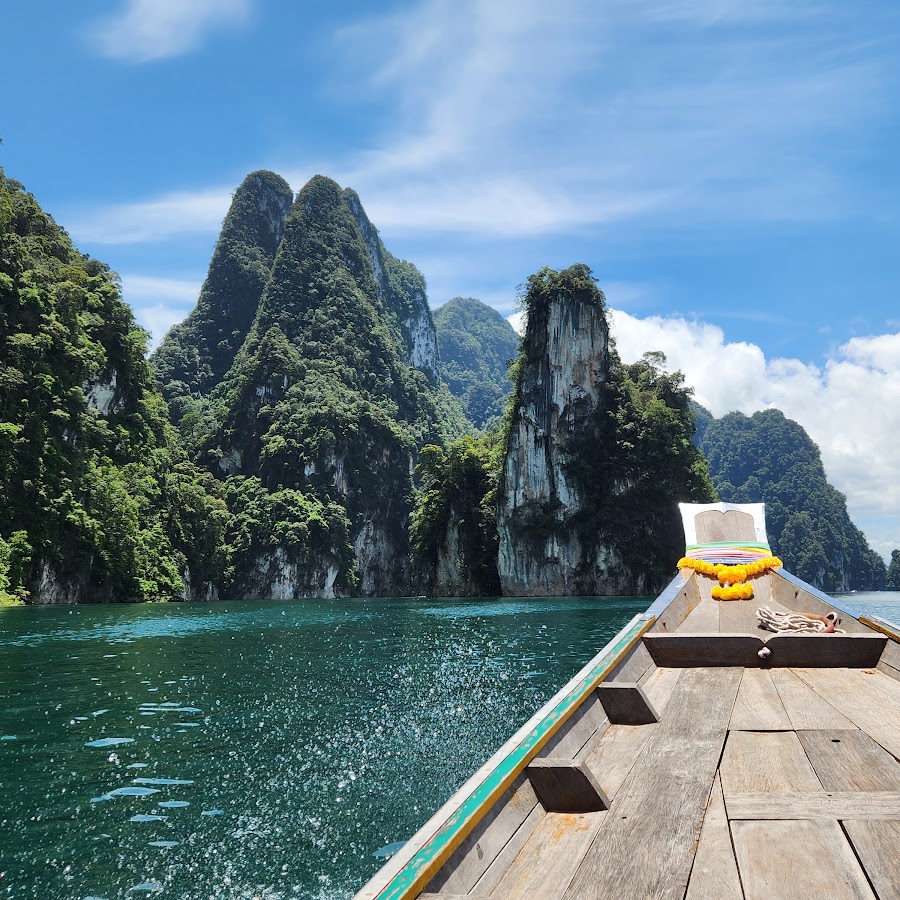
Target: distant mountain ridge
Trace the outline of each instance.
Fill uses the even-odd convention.
[[[519,338],[508,321],[496,310],[474,298],[455,297],[433,312],[439,355],[439,371],[454,395],[460,399],[467,417],[479,429],[484,429],[500,417],[511,388],[507,370],[517,353]]]

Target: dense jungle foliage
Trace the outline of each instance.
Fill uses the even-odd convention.
[[[0,170],[0,597],[21,599],[37,589],[75,599],[137,600],[171,596],[182,592],[181,572],[187,568],[198,578],[219,577],[228,566],[224,536],[227,514],[220,487],[210,475],[194,467],[180,447],[145,356],[147,337],[121,298],[119,282],[106,266],[77,252],[66,233],[43,212],[34,198]]]
[[[434,317],[440,361],[439,371],[453,394],[461,399],[466,416],[477,429],[484,429],[497,422],[502,414],[511,386],[507,374],[508,365],[516,358],[519,338],[507,320],[494,309],[473,298],[456,297],[434,311]]]
[[[863,534],[849,518],[845,497],[828,483],[818,448],[799,424],[785,417],[779,410],[770,409],[747,416],[735,411],[710,422],[703,437],[702,449],[707,458],[713,483],[722,500],[728,502],[766,502],[767,532],[774,552],[782,558],[790,572],[825,591],[884,588],[886,574],[884,560],[869,547]]]
[[[498,546],[496,501],[505,444],[503,427],[499,425],[481,437],[466,436],[454,442],[447,449],[430,444],[420,451],[417,472],[421,481],[411,521],[411,542],[414,555],[426,568],[430,586],[439,585],[437,566],[440,555],[448,553],[448,534],[453,528],[460,578],[474,595],[493,596],[501,594],[497,564]]]

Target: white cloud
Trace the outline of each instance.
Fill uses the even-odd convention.
[[[134,311],[137,321],[151,333],[151,349],[155,348],[173,325],[183,320],[195,305],[202,283],[200,279],[171,279],[129,274],[121,276],[123,297]]]
[[[214,234],[219,231],[229,206],[234,188],[215,187],[193,192],[172,192],[153,199],[113,205],[91,211],[68,223],[68,229],[77,243],[116,244],[134,244],[161,241],[188,234]]]
[[[747,414],[773,406],[801,424],[820,448],[829,480],[847,496],[852,518],[872,522],[875,529],[887,528],[890,533],[872,535],[882,550],[889,543],[900,547],[900,404],[900,333],[854,338],[840,347],[822,366],[805,364],[796,359],[768,358],[758,346],[743,342],[727,342],[720,327],[678,318],[649,317],[642,320],[622,311],[613,311],[613,330],[622,359],[630,362],[651,349],[665,352],[670,369],[680,369],[696,392],[696,399],[718,416],[735,409]]]
[[[109,58],[134,63],[141,63],[180,55],[196,48],[211,29],[223,25],[239,25],[247,19],[250,9],[250,0],[129,0],[124,8],[118,13],[97,22],[88,29],[87,37],[101,54]]]

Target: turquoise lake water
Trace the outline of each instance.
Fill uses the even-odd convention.
[[[150,896],[181,898],[347,898],[384,862],[373,853],[408,836],[523,722],[649,601],[641,598],[560,598],[548,600],[359,600],[0,609],[0,797],[0,896],[26,898],[116,898]],[[843,603],[900,620],[900,594],[844,595]]]

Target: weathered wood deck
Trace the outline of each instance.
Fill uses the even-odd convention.
[[[487,868],[478,865],[478,841],[473,841],[444,884],[439,877],[421,896],[422,900],[466,897],[499,900],[616,900],[623,898],[670,898],[676,900],[804,900],[808,898],[900,898],[900,682],[875,668],[760,668],[739,666],[657,667],[642,650],[615,679],[639,688],[638,707],[646,701],[660,718],[646,724],[611,724],[608,717],[590,738],[591,723],[569,750],[572,766],[587,770],[609,809],[582,813],[544,811],[526,777],[513,789],[520,815],[503,834],[504,848]],[[757,606],[780,607],[765,586],[754,601],[716,602],[705,595],[671,634],[767,635],[756,628]],[[556,746],[544,764],[565,766],[565,746]],[[859,631],[860,623],[850,620],[848,631]]]

